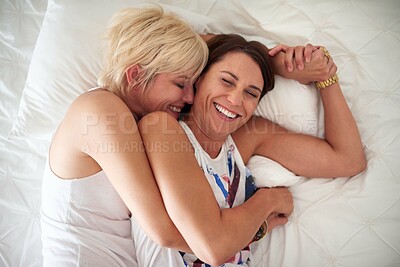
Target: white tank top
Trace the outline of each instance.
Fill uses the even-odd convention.
[[[45,168],[42,189],[42,198],[41,221],[43,250],[43,266],[108,266],[137,266],[134,246],[131,234],[130,212],[111,184],[103,170],[88,177],[76,179],[61,179],[52,172],[47,159]]]

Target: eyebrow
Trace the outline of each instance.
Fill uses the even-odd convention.
[[[239,81],[239,78],[234,74],[229,71],[222,70],[221,72],[228,74],[237,81]],[[261,92],[262,92],[262,90],[256,86],[254,85],[249,85],[250,88],[257,90]]]
[[[180,79],[184,79],[189,80],[190,78],[190,77],[185,75],[181,75],[174,78]]]

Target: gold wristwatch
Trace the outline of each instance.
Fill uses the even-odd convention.
[[[327,87],[338,82],[339,80],[338,76],[336,75],[338,74],[334,74],[333,76],[326,80],[321,82],[315,82],[315,84],[318,89],[322,89]]]

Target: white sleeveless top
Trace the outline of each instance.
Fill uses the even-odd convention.
[[[206,153],[198,142],[190,129],[184,122],[180,121],[181,126],[185,131],[189,139],[195,150],[195,156],[207,179],[214,193],[216,200],[221,208],[230,208],[241,204],[251,196],[255,190],[255,186],[250,173],[244,164],[240,154],[231,136],[228,137],[217,157],[213,159]],[[201,262],[195,255],[186,253],[180,253],[177,251],[161,247],[150,240],[135,222],[133,225],[134,238],[136,246],[138,262],[140,266],[174,266],[210,266]],[[228,267],[233,266],[247,266],[252,257],[248,247],[238,253],[222,266]],[[174,261],[176,265],[165,265]],[[142,243],[142,247],[137,245]]]
[[[68,180],[57,177],[52,171],[47,160],[45,168],[42,189],[42,199],[41,220],[43,251],[43,266],[59,267],[70,266],[137,266],[134,246],[131,234],[130,212],[111,184],[103,170],[88,177]]]

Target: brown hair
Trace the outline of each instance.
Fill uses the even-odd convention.
[[[270,57],[268,54],[268,50],[266,46],[257,41],[247,41],[239,35],[233,34],[220,34],[222,35],[217,35],[208,41],[207,43],[209,50],[209,55],[207,64],[202,73],[202,74],[206,73],[211,66],[215,63],[223,59],[224,56],[230,52],[242,52],[246,54],[252,58],[259,66],[261,70],[264,82],[264,83],[260,99],[268,92],[274,88],[275,79]]]

